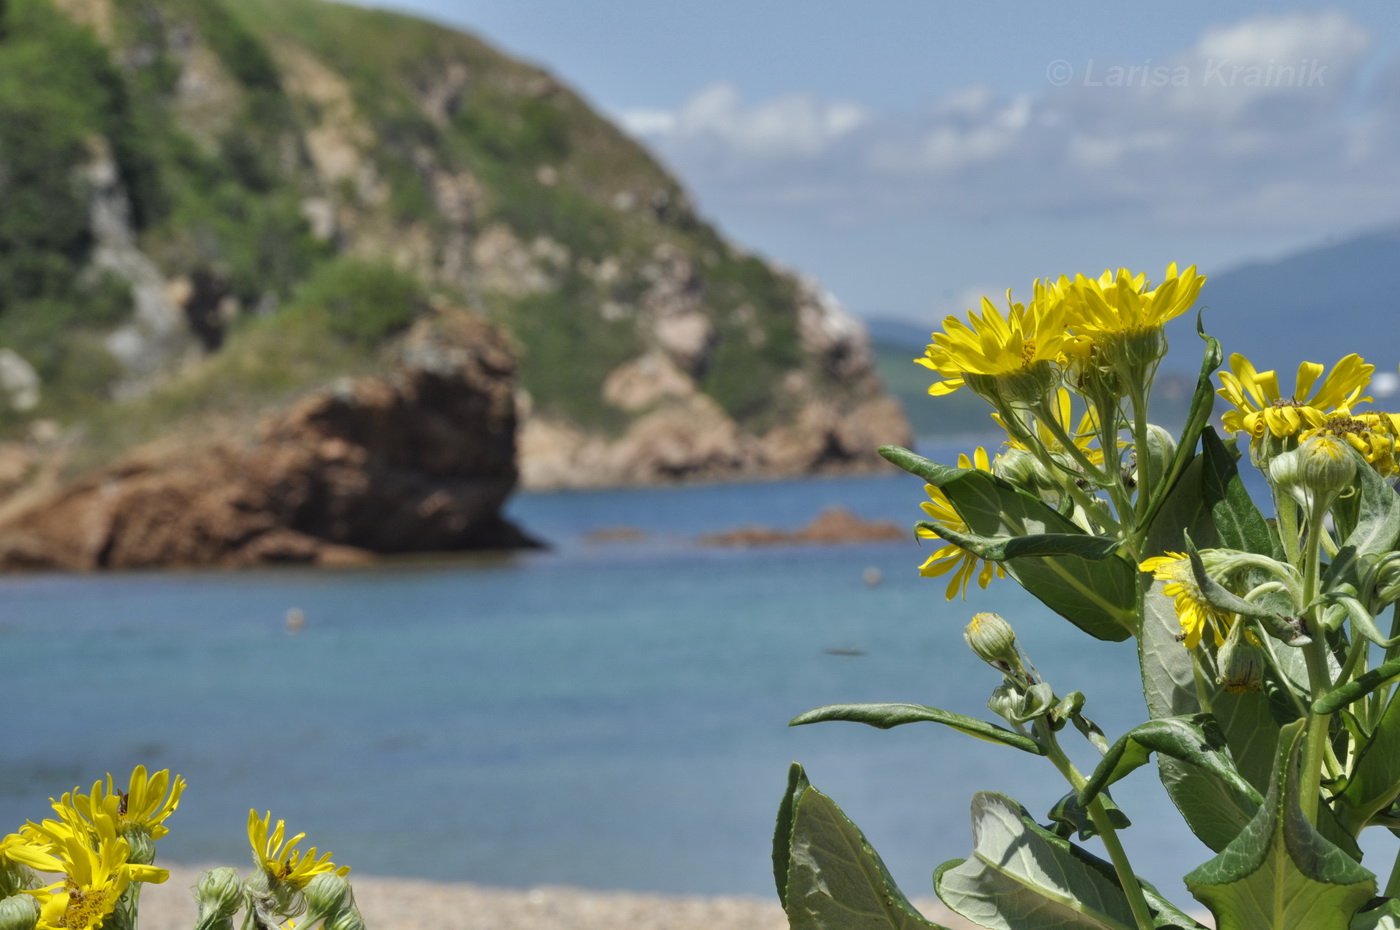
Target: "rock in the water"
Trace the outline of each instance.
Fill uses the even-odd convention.
[[[502,517],[499,510],[518,479],[515,462],[514,357],[496,331],[468,314],[445,312],[419,322],[404,340],[396,372],[388,378],[364,378],[306,396],[286,411],[263,420],[251,434],[189,444],[165,439],[85,478],[8,509],[0,519],[0,568],[73,570],[196,565],[240,566],[284,562],[339,564],[362,562],[379,553],[518,547],[532,543]]]

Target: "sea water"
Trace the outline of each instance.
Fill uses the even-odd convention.
[[[932,869],[971,850],[967,802],[977,789],[1005,791],[1041,818],[1067,788],[1046,761],[926,723],[885,732],[846,722],[787,728],[795,713],[834,702],[907,700],[989,718],[983,704],[1000,676],[967,653],[960,630],[975,611],[992,610],[1012,620],[1039,672],[1060,690],[1088,693],[1087,711],[1113,738],[1145,717],[1132,644],[1092,641],[1005,580],[948,603],[942,580],[917,577],[923,551],[914,542],[732,549],[700,546],[698,535],[752,523],[793,529],[830,505],[911,527],[924,492],[916,478],[886,476],[717,486],[517,495],[509,514],[551,548],[512,555],[399,561],[364,569],[16,576],[0,579],[0,655],[7,721],[0,739],[0,831],[46,815],[49,797],[139,764],[181,772],[190,784],[159,851],[170,862],[243,862],[248,809],[266,810],[364,874],[400,875],[516,886],[546,883],[644,891],[771,894],[772,822],[793,760],[857,822],[909,894],[928,894]],[[1211,855],[1179,823],[1149,766],[1115,787],[1115,798],[1136,822],[1122,838],[1143,873],[1180,898],[1177,875]],[[284,618],[294,608],[306,617],[301,632],[289,632]],[[1074,755],[1088,769],[1095,756],[1081,741]],[[595,531],[628,529],[607,543]]]

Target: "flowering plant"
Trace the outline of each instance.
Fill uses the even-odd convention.
[[[136,766],[125,791],[115,787],[110,774],[84,795],[77,788],[51,803],[57,818],[29,823],[0,840],[0,930],[135,930],[141,884],[166,882],[170,872],[154,866],[155,843],[169,832],[163,823],[176,810],[186,782],[166,769],[149,776],[144,766]],[[336,867],[329,852],[317,858],[317,849],[297,850],[304,833],[285,840],[285,824],[279,820],[269,834],[271,817],[251,811],[247,830],[256,868],[246,881],[233,868],[216,868],[201,874],[193,891],[199,909],[195,930],[232,930],[234,917],[243,908],[245,930],[298,926],[303,930],[365,930],[347,876],[350,867]]]
[[[984,791],[973,798],[974,853],[936,869],[933,888],[948,908],[972,922],[1000,930],[1201,928],[1201,924],[1136,875],[1117,834],[1130,824],[1107,790],[1156,756],[1159,776],[1190,829],[1214,854],[1185,875],[1186,886],[1222,930],[1400,930],[1400,862],[1379,897],[1377,877],[1363,865],[1357,837],[1369,825],[1400,831],[1400,591],[1400,498],[1394,489],[1400,416],[1364,409],[1372,366],[1350,354],[1331,368],[1304,362],[1291,395],[1238,354],[1222,372],[1223,350],[1196,320],[1205,355],[1186,424],[1175,436],[1148,419],[1148,394],[1165,349],[1164,324],[1193,306],[1205,278],[1172,265],[1157,286],[1128,270],[1035,283],[1031,301],[1001,311],[988,300],[964,322],[951,316],[918,361],[939,375],[931,395],[971,389],[988,402],[1008,441],[995,459],[981,449],[952,468],[890,446],[881,455],[929,483],[918,535],[939,543],[920,572],[949,578],[948,599],[1008,574],[1053,611],[1101,641],[1135,641],[1148,720],[1111,741],[1085,714],[1083,693],[1058,694],[1025,657],[1009,623],[994,614],[976,614],[963,635],[999,678],[987,706],[1000,724],[915,704],[832,705],[800,715],[794,725],[842,719],[887,728],[914,722],[936,722],[1006,749],[1044,757],[1070,789],[1041,822],[1016,800]],[[793,928],[936,927],[909,904],[855,825],[793,765],[778,817],[773,853],[778,892]],[[1246,453],[1267,480],[1276,517],[1267,520],[1242,483],[1238,464]],[[1098,764],[1081,772],[1061,746],[1073,731],[1092,744]],[[1209,424],[1216,395],[1227,402],[1222,436]],[[1097,835],[1107,860],[1080,844]]]

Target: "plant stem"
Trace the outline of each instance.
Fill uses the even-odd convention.
[[[1312,700],[1316,700],[1331,690],[1326,631],[1318,616],[1319,611],[1313,602],[1316,597],[1320,579],[1320,540],[1326,508],[1315,504],[1309,510],[1302,569],[1303,579],[1303,602],[1310,641],[1304,648]],[[1330,730],[1330,714],[1315,714],[1309,711],[1301,774],[1300,805],[1309,823],[1316,823],[1322,775]]]
[[[1096,798],[1085,808],[1108,853],[1133,915],[1138,930],[1154,930],[1155,923],[1138,880],[1100,797]],[[1075,791],[1082,789],[1086,780],[1059,746],[1055,733],[1043,716],[1035,721],[1035,730],[1047,752],[1047,756]]]

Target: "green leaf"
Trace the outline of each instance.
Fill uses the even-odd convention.
[[[792,930],[847,930],[854,927],[891,930],[948,930],[923,918],[897,887],[884,864],[862,834],[833,801],[810,785],[800,765],[794,763],[780,810],[774,841],[774,869],[780,898]]]
[[[1303,725],[1301,721],[1283,728],[1276,768],[1267,796],[1253,820],[1221,853],[1184,877],[1189,890],[1213,912],[1218,930],[1348,930],[1352,915],[1376,893],[1375,876],[1315,830],[1303,814],[1298,801],[1298,763]]]
[[[1023,807],[1004,795],[980,791],[972,801],[974,851],[970,858],[946,863],[935,872],[934,881],[938,896],[955,912],[979,925],[996,930],[1134,930],[1135,924],[1129,903],[1110,865],[1037,825]],[[1158,927],[1200,928],[1199,924],[1171,906],[1146,884],[1142,886]]]
[[[1400,536],[1400,495],[1357,453],[1353,453],[1358,460],[1358,471],[1361,483],[1360,508],[1356,528],[1344,541],[1344,546],[1351,547],[1361,556],[1384,553],[1393,549]]]
[[[802,766],[795,762],[790,765],[787,789],[780,805],[773,841],[772,860],[776,887],[780,901],[785,908],[787,901],[787,883],[791,860],[791,838],[797,803],[810,786]]]
[[[1001,562],[1022,557],[1071,556],[1090,561],[1101,561],[1115,554],[1122,545],[1120,540],[1080,533],[1072,534],[1043,534],[1028,536],[1004,536],[990,537],[961,533],[929,521],[921,521],[915,526],[927,530],[944,539],[985,559]]]
[[[1400,676],[1400,656],[1386,662],[1329,692],[1312,703],[1312,712],[1321,715],[1331,714],[1349,705]]]
[[[1344,789],[1339,793],[1334,810],[1353,835],[1357,835],[1370,821],[1373,815],[1389,806],[1400,793],[1400,702],[1393,695],[1369,739],[1364,742]]]
[[[1045,750],[1035,740],[991,723],[932,707],[905,703],[866,703],[831,705],[809,711],[794,718],[789,725],[796,726],[829,721],[843,721],[856,722],[883,729],[888,729],[909,723],[924,722],[939,723],[980,739],[1005,745],[1038,755],[1045,755]]]
[[[1226,447],[1213,428],[1207,427],[1201,433],[1203,466],[1201,492],[1214,524],[1219,547],[1245,551],[1281,560],[1284,556],[1277,539],[1271,532],[1267,520],[1251,498],[1239,474],[1236,458]]]
[[[1201,315],[1198,311],[1197,332],[1205,343],[1201,367],[1191,406],[1165,480],[1155,488],[1145,515],[1145,522],[1150,525],[1160,523],[1160,512],[1169,497],[1176,493],[1176,481],[1182,476],[1195,455],[1198,436],[1209,420],[1216,395],[1212,377],[1223,361],[1223,351],[1219,342],[1204,332]],[[1169,548],[1175,549],[1175,544],[1169,544]]]
[[[1185,762],[1212,776],[1231,789],[1238,801],[1233,805],[1238,814],[1241,826],[1252,818],[1263,798],[1255,788],[1239,774],[1229,753],[1227,740],[1217,720],[1207,713],[1192,716],[1161,718],[1141,724],[1114,742],[1079,793],[1080,803],[1087,804],[1100,792],[1147,762],[1153,752]]]
[[[1097,835],[1098,831],[1086,806],[1079,801],[1078,793],[1071,791],[1059,799],[1047,815],[1052,824],[1052,832],[1063,838],[1068,838],[1072,834],[1076,834],[1081,841]],[[1099,796],[1112,827],[1117,830],[1125,829],[1131,826],[1131,821],[1107,793]]]
[[[1135,568],[1124,559],[1106,558],[1086,563],[1081,555],[1038,554],[1022,551],[1019,555],[1007,554],[1002,565],[1023,587],[1056,612],[1098,639],[1122,641],[1135,633]],[[901,447],[883,446],[879,451],[887,460],[941,488],[969,528],[970,536],[991,539],[1001,537],[1078,536],[1088,540],[1097,539],[1036,497],[987,472],[939,465]],[[1089,552],[1108,544],[1102,541],[1090,544]],[[1014,543],[1034,549],[1038,543]],[[1064,542],[1046,544],[1059,548]]]

